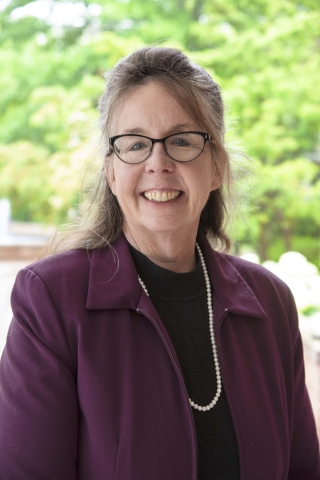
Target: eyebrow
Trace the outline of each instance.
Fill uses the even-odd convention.
[[[169,136],[171,132],[172,133],[179,132],[183,129],[187,129],[192,130],[196,127],[193,125],[186,123],[180,123],[182,124],[177,124],[173,125],[167,132]],[[136,127],[137,128],[128,129],[124,130],[123,134],[137,134],[146,135],[147,132],[142,128]]]

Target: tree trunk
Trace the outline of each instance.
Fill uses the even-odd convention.
[[[260,224],[260,229],[258,241],[258,252],[260,259],[261,262],[268,260],[268,250],[269,246],[268,237],[268,225],[266,224]]]

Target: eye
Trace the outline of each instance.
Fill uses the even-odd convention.
[[[140,141],[134,143],[129,146],[128,151],[133,151],[133,152],[142,150],[148,148],[149,148],[147,144],[147,143]]]
[[[191,144],[190,143],[185,137],[176,137],[172,139],[171,144],[172,145],[178,147],[187,147]]]

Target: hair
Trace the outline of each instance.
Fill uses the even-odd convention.
[[[120,103],[128,93],[141,86],[156,81],[168,90],[199,125],[212,139],[212,153],[218,175],[223,179],[222,185],[210,193],[208,200],[201,214],[199,227],[206,235],[212,245],[228,252],[231,245],[230,239],[225,230],[227,218],[227,201],[230,196],[232,181],[229,155],[225,146],[224,104],[219,86],[204,69],[192,61],[179,50],[173,48],[153,47],[145,47],[137,50],[121,60],[106,75],[107,83],[99,104],[99,124],[101,132],[100,143],[100,154],[103,160],[96,182],[89,193],[87,205],[79,211],[78,219],[66,232],[58,234],[51,242],[48,248],[49,254],[77,248],[88,249],[102,248],[116,240],[122,233],[123,221],[121,208],[116,197],[112,192],[107,181],[105,170],[110,164],[109,138],[112,133],[112,123]]]

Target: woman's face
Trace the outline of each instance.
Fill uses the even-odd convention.
[[[148,240],[149,236],[168,234],[196,235],[201,212],[207,201],[210,192],[220,186],[221,181],[217,174],[208,141],[199,157],[189,163],[180,163],[173,160],[166,154],[163,143],[155,143],[152,155],[141,164],[125,164],[113,152],[107,172],[108,182],[121,207],[124,217],[124,232],[127,238],[132,237],[138,245],[140,239]],[[203,131],[168,91],[160,83],[153,82],[139,87],[125,97],[115,113],[112,136],[128,133],[139,134],[159,139],[171,134],[187,131]]]

